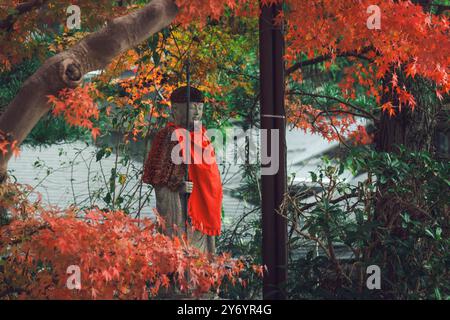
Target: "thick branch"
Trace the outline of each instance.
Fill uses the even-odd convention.
[[[41,7],[44,3],[48,1],[49,0],[34,0],[27,2],[18,4],[15,8],[15,13],[7,16],[6,19],[0,21],[0,29],[5,29],[8,31],[12,31],[12,28],[14,24],[17,19],[17,17],[32,10],[32,9]]]
[[[309,96],[315,98],[320,98],[332,100],[337,101],[335,102],[341,103],[361,113],[357,116],[359,116],[371,119],[375,122],[379,121],[378,120],[374,115],[360,107],[357,106],[349,102],[338,97],[335,97],[326,95],[310,93],[300,90],[301,91],[297,91],[293,90],[295,91],[288,91],[287,94],[290,95],[302,95]]]
[[[68,50],[50,58],[40,67],[36,73],[26,80],[16,97],[8,106],[0,118],[0,130],[11,135],[20,144],[26,137],[42,116],[48,112],[50,108],[47,99],[47,95],[57,95],[60,90],[67,87],[73,88],[81,84],[83,75],[91,71],[105,68],[117,55],[139,44],[153,34],[168,26],[175,17],[178,9],[173,0],[154,0],[141,9],[125,16],[114,19],[104,28],[88,36]],[[0,155],[0,183],[6,176],[7,164],[11,156],[11,151],[4,155]]]
[[[296,63],[287,69],[285,73],[287,77],[288,76],[302,67],[316,64],[330,60],[333,56],[331,54],[327,54],[327,55],[320,56],[312,59]],[[366,60],[370,60],[365,56],[363,55],[373,49],[373,47],[369,46],[368,46],[359,51],[355,51],[343,52],[336,55],[336,57],[354,57]]]

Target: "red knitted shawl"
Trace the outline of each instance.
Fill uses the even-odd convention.
[[[205,133],[206,129],[202,125],[202,132],[195,131],[190,133],[191,147],[190,155],[191,161],[188,165],[188,174],[189,180],[193,182],[193,189],[188,201],[188,211],[193,227],[205,234],[212,236],[220,235],[221,229],[221,213],[223,192],[220,174],[216,161],[214,150],[212,145]],[[185,143],[182,143],[183,139],[183,135],[181,130],[175,130],[179,141],[182,153],[184,159],[186,159],[185,147]],[[171,122],[170,121],[167,125],[180,129],[182,128]],[[205,162],[206,156],[208,158]]]

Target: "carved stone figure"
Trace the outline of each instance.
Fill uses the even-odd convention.
[[[185,233],[189,242],[205,253],[215,253],[215,236],[220,235],[221,219],[222,188],[219,170],[215,161],[215,154],[209,140],[204,133],[205,129],[203,127],[198,131],[194,130],[194,124],[201,123],[204,102],[202,92],[190,86],[190,101],[188,122],[189,136],[185,130],[185,135],[180,135],[180,130],[186,129],[187,113],[187,87],[180,87],[174,91],[171,97],[172,115],[172,121],[157,133],[153,142],[144,167],[143,182],[150,184],[154,187],[156,198],[156,204],[158,212],[165,221],[166,229],[164,233],[168,235],[176,235],[180,237]],[[212,150],[213,164],[203,163],[194,163],[193,156],[200,154],[199,150],[206,153],[208,149]],[[180,156],[184,155],[186,161],[191,156],[191,161],[188,165],[189,180],[185,181],[186,167],[185,163],[178,164],[173,160],[177,150],[181,150]],[[195,134],[200,134],[203,139],[199,148],[195,148]],[[189,143],[190,153],[186,148]],[[182,140],[190,137],[187,142]],[[182,199],[188,195],[188,200]]]

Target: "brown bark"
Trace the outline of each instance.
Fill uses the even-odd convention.
[[[288,76],[299,69],[306,66],[315,65],[331,59],[333,55],[329,54],[317,57],[310,60],[305,61],[296,63],[289,68],[285,72],[285,76]],[[373,46],[369,46],[363,48],[360,50],[345,52],[343,52],[336,54],[336,57],[353,57],[358,58],[364,60],[371,60],[364,55],[375,48],[371,47]]]
[[[417,102],[416,110],[412,110],[406,105],[400,110],[396,110],[397,114],[391,117],[385,112],[381,115],[380,120],[377,124],[377,130],[375,136],[376,151],[394,154],[399,152],[398,146],[402,146],[409,151],[426,151],[434,154],[433,139],[436,127],[436,116],[439,111],[439,106],[435,101],[427,99],[427,82],[417,77],[414,83],[406,83],[407,89],[413,92]],[[397,265],[394,258],[392,248],[384,245],[383,240],[387,237],[406,239],[408,235],[408,231],[402,227],[401,213],[408,212],[413,220],[425,221],[430,214],[421,208],[426,208],[425,194],[412,190],[421,190],[420,185],[425,182],[415,179],[402,180],[402,187],[410,189],[410,197],[403,199],[391,192],[391,188],[397,187],[393,181],[379,185],[376,193],[374,219],[382,225],[372,235],[374,246],[371,252],[377,252],[378,256],[384,256],[383,266],[385,277],[383,288],[388,292],[398,284],[398,274],[396,270]],[[385,96],[382,102],[392,101],[394,105],[398,105],[398,99],[394,96]]]
[[[32,0],[32,1],[21,3],[17,5],[14,9],[16,13],[8,15],[5,20],[0,20],[0,29],[5,29],[9,32],[11,32],[13,28],[13,26],[15,22],[19,16],[32,10],[41,7],[48,0]]]
[[[177,14],[178,9],[173,0],[153,0],[148,5],[137,11],[110,21],[106,26],[97,32],[91,34],[70,49],[50,58],[25,82],[17,95],[7,107],[0,119],[0,130],[11,135],[12,139],[17,140],[19,144],[23,141],[42,116],[49,112],[50,106],[47,101],[47,95],[57,95],[60,90],[67,87],[73,88],[81,84],[83,75],[91,71],[105,68],[115,56],[137,45],[150,36],[170,24]],[[5,180],[7,171],[7,164],[11,156],[11,151],[4,155],[0,155],[0,183]]]
[[[429,100],[426,96],[430,94],[430,83],[419,77],[408,79],[399,73],[401,81],[406,87],[408,91],[413,93],[416,99],[417,105],[414,110],[404,105],[402,109],[396,108],[396,115],[391,117],[384,111],[377,123],[377,129],[375,135],[375,145],[378,152],[399,153],[399,145],[410,151],[434,151],[433,138],[436,126],[436,115],[438,111],[438,107],[433,100]],[[395,188],[394,182],[379,185],[376,193],[374,219],[381,224],[381,228],[377,228],[372,235],[373,246],[371,251],[383,257],[383,272],[384,276],[383,289],[387,292],[394,289],[399,282],[396,258],[392,248],[383,244],[383,239],[390,238],[407,238],[407,231],[402,226],[401,214],[406,211],[416,220],[426,219],[428,213],[421,210],[421,205],[424,201],[424,194],[411,192],[411,197],[407,199],[402,199],[390,192],[390,188]],[[382,104],[390,100],[397,107],[399,103],[398,97],[390,90],[386,90],[382,100]],[[416,183],[424,183],[413,179],[408,181],[402,181],[402,187],[412,190],[420,190]],[[427,0],[412,1],[421,5],[426,13],[430,10],[431,1]],[[383,81],[385,87],[392,80],[387,76]]]
[[[414,151],[424,151],[433,152],[433,145],[432,141],[436,125],[435,116],[435,110],[430,109],[420,105],[415,111],[405,110],[406,106],[394,116],[390,117],[387,113],[383,113],[379,122],[375,139],[377,150],[384,152],[396,152],[398,144],[404,146],[408,149]]]
[[[414,85],[412,82],[406,83],[407,88],[416,96],[417,105],[413,111],[409,106],[404,106],[401,110],[396,107],[396,115],[391,117],[385,112],[381,115],[380,119],[377,123],[377,129],[375,135],[375,143],[377,151],[382,152],[395,153],[399,153],[399,145],[410,151],[423,151],[434,153],[435,149],[433,141],[436,128],[436,120],[439,108],[435,101],[427,99],[426,95],[432,94],[426,90],[431,90],[428,82],[420,78],[416,78]],[[400,219],[399,212],[405,207],[399,204],[397,198],[388,191],[392,185],[380,185],[377,194],[376,214],[378,220],[384,222],[394,228],[400,230]],[[394,105],[398,105],[398,100],[395,95],[385,94],[382,102],[391,101]],[[422,199],[423,195],[417,194],[414,199],[407,199],[412,203],[420,203]]]

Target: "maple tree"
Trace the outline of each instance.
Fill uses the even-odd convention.
[[[232,258],[226,253],[210,257],[189,245],[185,238],[171,238],[159,232],[166,227],[161,217],[155,222],[149,219],[134,219],[120,211],[104,211],[97,208],[82,210],[72,207],[63,210],[56,207],[46,207],[41,204],[42,196],[38,194],[37,201],[31,202],[28,197],[33,188],[27,185],[5,184],[1,186],[2,204],[11,210],[11,221],[0,229],[1,254],[6,258],[2,263],[0,277],[0,299],[11,298],[34,299],[32,298],[65,299],[146,299],[157,297],[158,293],[171,285],[186,293],[189,289],[196,297],[214,288],[218,293],[225,278],[232,284],[238,282],[245,285],[245,280],[238,277],[244,266],[243,261]],[[67,283],[69,276],[66,269],[73,264],[81,269],[80,288],[75,290],[68,290]],[[259,266],[251,266],[256,271],[261,272]]]
[[[339,139],[341,134],[349,137],[364,136],[359,141],[367,142],[371,140],[363,127],[359,127],[354,131],[355,116],[378,119],[381,111],[386,111],[391,117],[403,107],[414,109],[416,105],[415,98],[398,78],[398,72],[404,72],[408,78],[422,77],[432,80],[436,85],[436,94],[440,98],[449,92],[448,75],[448,19],[444,16],[433,16],[423,11],[423,8],[408,1],[321,1],[312,5],[299,1],[284,1],[286,9],[277,19],[286,21],[286,56],[288,83],[288,92],[296,92],[296,88],[302,83],[302,69],[313,64],[323,63],[327,70],[340,58],[345,58],[352,62],[343,72],[343,77],[339,85],[342,99],[336,101],[324,110],[316,104],[299,104],[299,99],[290,93],[288,107],[291,122],[300,127],[321,133],[328,139]],[[207,24],[208,19],[219,20],[228,12],[239,17],[257,17],[259,10],[259,1],[199,1],[175,1],[180,10],[173,22],[183,28],[194,25],[203,26]],[[102,9],[103,14],[98,15],[94,18],[90,13],[107,3],[88,4],[80,1],[79,5],[85,8],[87,28],[94,26],[108,15],[109,19],[139,7],[138,5],[116,7],[110,4]],[[383,25],[382,30],[372,30],[366,27],[367,9],[371,5],[380,6]],[[28,57],[26,53],[19,54],[10,43],[17,45],[19,40],[8,33],[7,41],[3,41],[5,54],[15,59],[22,59]],[[48,4],[51,9],[45,14],[38,10],[26,12],[30,17],[29,21],[44,19],[42,15],[49,19],[49,13],[64,7],[65,1],[59,2],[53,9],[51,0]],[[107,70],[117,73],[141,59],[132,52],[134,59],[120,58],[120,65],[112,63]],[[362,106],[352,102],[357,98],[357,88],[362,88],[363,92],[375,100],[372,104]],[[19,36],[27,30],[26,26],[21,26],[25,19],[17,19],[13,25],[18,31]],[[158,55],[158,60],[167,63],[164,72],[174,65],[166,55]],[[160,49],[171,51],[170,37],[164,37]],[[137,100],[138,95],[147,94],[146,90],[137,93],[136,87],[131,99]],[[12,63],[3,55],[4,65],[7,69]],[[280,1],[262,1],[262,5],[276,3]],[[170,92],[170,90],[158,90],[167,97]],[[212,74],[213,69],[198,71]],[[391,94],[391,99],[382,99],[387,94]],[[197,53],[193,45],[192,50],[192,57]],[[312,93],[299,92],[301,97]],[[175,63],[180,65],[180,55]],[[146,75],[148,81],[154,78]],[[212,91],[214,86],[206,86]],[[42,27],[42,32],[49,32]]]
[[[227,105],[224,94],[236,88],[243,88],[258,98],[244,67],[256,61],[242,61],[239,56],[256,49],[254,41],[239,42],[233,33],[232,19],[240,18],[251,32],[255,32],[260,2],[255,0],[201,0],[152,1],[148,6],[140,1],[119,2],[103,1],[76,1],[83,10],[83,31],[68,31],[57,13],[65,10],[70,1],[30,1],[25,8],[15,0],[3,1],[0,10],[0,71],[9,70],[14,65],[35,55],[44,60],[49,51],[53,55],[22,89],[0,120],[1,138],[0,170],[5,179],[8,158],[14,153],[18,155],[18,146],[43,114],[53,107],[53,115],[62,115],[69,124],[87,128],[95,139],[102,132],[97,123],[100,118],[110,122],[108,128],[120,125],[124,132],[124,141],[146,136],[161,125],[169,113],[168,97],[173,89],[183,81],[183,61],[189,56],[194,62],[193,76],[207,94],[207,100],[211,103],[215,117],[236,117],[240,111]],[[406,143],[405,132],[411,132],[412,137],[427,136],[409,146],[427,149],[432,130],[413,125],[422,122],[428,107],[412,84],[427,83],[439,104],[448,99],[450,54],[449,20],[445,6],[434,5],[439,10],[430,12],[435,2],[429,1],[427,6],[412,1],[334,0],[308,1],[286,0],[277,21],[285,23],[286,51],[286,111],[290,122],[297,127],[321,134],[325,139],[358,144],[375,143],[380,151],[391,151],[395,143]],[[134,25],[139,36],[133,41],[125,41],[115,26],[114,17]],[[374,5],[381,9],[381,30],[369,29],[366,25],[368,17],[367,8]],[[308,75],[309,68],[317,68],[324,74],[334,76],[331,86],[314,83]],[[243,73],[224,81],[224,69],[239,62]],[[92,84],[80,86],[82,75],[97,69],[103,70]],[[368,133],[365,127],[356,121],[364,117],[375,123],[375,133]],[[145,24],[129,12],[146,13],[153,17]],[[117,81],[122,71],[133,70],[134,76]],[[162,10],[167,16],[157,20],[151,10]],[[109,50],[93,45],[93,38],[103,44],[110,42]],[[280,0],[263,0],[262,4],[275,4]],[[43,45],[41,40],[51,36],[52,40]],[[82,59],[78,53],[90,48]],[[98,31],[105,21],[109,22],[106,28]],[[220,87],[216,84],[221,80],[228,85]],[[165,11],[154,2],[166,8],[179,8]],[[29,95],[32,86],[35,95]],[[243,46],[240,51],[233,48]]]
[[[118,54],[133,46],[138,44],[152,34],[169,24],[175,15],[177,9],[172,1],[156,0],[145,6],[136,14],[120,17],[113,20],[103,29],[84,38],[69,50],[58,54],[48,59],[46,63],[32,76],[28,79],[15,98],[5,110],[0,120],[2,130],[8,133],[20,144],[36,123],[48,110],[47,95],[56,94],[65,87],[73,88],[79,86],[85,73],[103,67]],[[141,28],[136,28],[133,38],[129,37],[126,30],[120,27],[130,22],[138,24]],[[3,180],[6,176],[6,170],[7,162],[10,156],[10,149],[1,159],[3,174]],[[33,96],[27,92],[34,92]],[[14,119],[13,123],[10,119]]]
[[[13,212],[13,219],[2,230],[2,247],[7,250],[1,253],[8,257],[2,277],[2,297],[37,298],[145,298],[154,297],[160,288],[169,286],[169,276],[177,275],[176,284],[182,291],[193,287],[195,295],[209,291],[212,286],[219,286],[226,275],[232,284],[238,281],[245,286],[245,280],[235,278],[242,268],[241,262],[233,260],[226,254],[214,257],[212,261],[185,243],[181,244],[186,239],[170,239],[155,231],[155,225],[149,220],[136,221],[119,211],[109,211],[105,212],[94,209],[79,215],[74,213],[74,207],[58,212],[34,206],[26,206],[16,198],[11,203],[15,205],[21,203],[21,215],[16,215],[14,209],[2,202],[2,207]],[[95,138],[99,132],[93,124],[99,115],[95,101],[102,97],[98,90],[92,85],[77,87],[77,83],[72,83],[67,89],[57,90],[52,94],[45,95],[45,102],[42,107],[52,106],[52,114],[63,116],[69,124],[84,127],[90,130]],[[146,92],[141,79],[151,80],[158,86],[156,67],[152,77],[147,72],[151,73],[150,66],[141,64],[142,69],[136,71],[137,75],[133,82],[133,89],[127,81],[120,85],[132,96],[124,100],[122,106],[140,99]],[[79,291],[68,291],[65,285],[66,273],[65,264],[79,263],[82,270],[86,271],[81,282],[90,284],[86,288]],[[49,46],[50,50],[58,55],[66,45],[71,46],[74,42],[64,40],[56,46]],[[130,57],[122,56],[116,62],[121,63],[120,59],[125,57],[125,68],[131,64],[126,61],[136,62],[134,52],[126,52]],[[151,5],[170,2],[155,1],[146,9],[152,14],[152,10],[160,8]],[[64,74],[70,79],[78,70],[72,69]],[[145,126],[141,111],[135,124],[141,121],[141,127]],[[33,229],[31,238],[25,237],[23,231]],[[66,240],[75,235],[76,246]],[[184,269],[189,271],[189,283],[184,277]],[[12,52],[13,56],[25,59],[26,55],[16,55]],[[110,107],[104,110],[107,115],[112,112]],[[30,259],[22,260],[24,252]],[[154,17],[164,22],[164,16]],[[132,128],[135,135],[139,132],[137,128]],[[25,275],[18,278],[11,273]],[[113,242],[117,244],[117,248],[112,247]],[[124,270],[130,270],[125,277]],[[120,271],[120,281],[116,278]],[[5,190],[10,186],[3,184]],[[120,73],[123,68],[116,68]],[[112,237],[104,237],[108,233]],[[8,152],[5,145],[4,152]]]
[[[54,106],[52,113],[57,116],[63,112],[65,120],[72,125],[86,128],[90,130],[94,139],[96,138],[99,133],[99,128],[94,128],[91,119],[98,119],[99,113],[96,105],[91,97],[99,93],[91,84],[83,87],[78,87],[73,90],[63,89],[60,93],[59,98],[52,96],[49,97],[49,102],[53,104]]]

